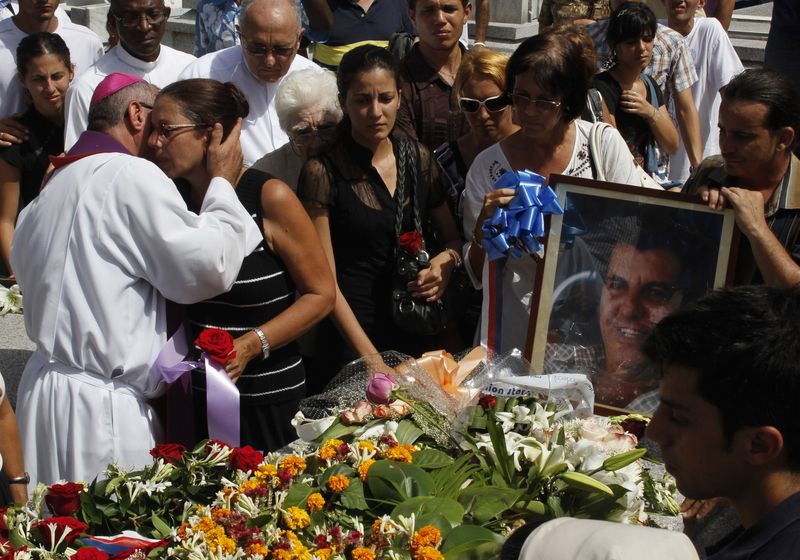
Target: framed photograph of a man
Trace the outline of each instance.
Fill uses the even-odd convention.
[[[657,406],[658,372],[642,354],[641,345],[657,323],[682,305],[728,283],[733,270],[738,234],[734,227],[733,211],[713,212],[695,197],[556,175],[550,178],[564,212],[551,218],[543,263],[538,267],[531,310],[530,338],[526,352],[535,373],[586,373],[594,384],[596,402],[604,407],[648,413]]]

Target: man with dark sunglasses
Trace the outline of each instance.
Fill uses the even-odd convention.
[[[120,42],[101,58],[85,74],[74,80],[67,92],[65,115],[65,148],[69,149],[87,127],[90,100],[97,85],[110,73],[124,73],[140,77],[158,88],[163,88],[175,81],[182,70],[196,58],[191,55],[161,44],[170,12],[163,0],[110,0],[111,17]]]
[[[467,0],[409,0],[409,15],[417,27],[419,39],[410,52],[401,62],[400,71],[401,104],[395,127],[398,134],[415,139],[432,148],[456,139],[468,132],[469,127],[458,105],[454,82],[465,49],[459,40],[473,7]]]
[[[243,0],[240,9],[238,31],[241,44],[205,55],[189,66],[181,75],[181,79],[200,78],[209,78],[236,84],[246,96],[250,107],[250,114],[243,124],[241,140],[245,164],[250,166],[257,160],[281,147],[289,141],[288,136],[280,127],[274,101],[279,84],[288,73],[308,68],[319,68],[316,64],[297,54],[304,31],[297,6],[293,0]]]

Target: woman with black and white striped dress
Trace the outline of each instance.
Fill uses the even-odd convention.
[[[239,199],[261,230],[263,239],[259,247],[245,258],[236,281],[229,292],[187,307],[186,312],[193,340],[204,328],[221,328],[233,335],[235,355],[225,364],[226,373],[237,383],[240,394],[240,443],[264,451],[275,450],[297,438],[290,423],[305,393],[305,371],[296,340],[331,311],[335,297],[335,287],[328,263],[309,217],[293,192],[285,183],[255,169],[243,169],[234,187]],[[149,141],[156,162],[169,177],[185,179],[190,185],[186,198],[190,207],[201,209],[208,181],[205,162],[209,123],[221,122],[225,136],[248,111],[247,100],[234,84],[198,79],[174,83],[160,92],[151,114],[152,126]],[[205,375],[195,374],[192,379],[195,398],[195,424],[199,437],[205,436]]]

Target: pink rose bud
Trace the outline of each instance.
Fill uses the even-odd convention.
[[[393,417],[398,418],[407,415],[410,411],[409,405],[403,401],[399,400],[396,400],[390,404],[389,407]]]
[[[396,384],[393,378],[387,374],[379,373],[370,379],[367,389],[366,394],[369,401],[374,404],[387,404],[392,400],[392,391],[396,388]]]
[[[346,410],[341,414],[340,419],[343,424],[347,426],[355,425],[360,423],[360,422],[355,412],[351,410]]]
[[[357,419],[361,422],[364,422],[370,414],[372,414],[373,407],[366,401],[362,400],[357,402],[353,410]]]

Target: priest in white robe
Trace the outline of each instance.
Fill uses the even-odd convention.
[[[98,36],[89,28],[72,23],[64,13],[65,21],[58,17],[58,0],[44,4],[31,0],[21,0],[18,6],[19,12],[13,17],[0,21],[0,118],[6,118],[23,112],[26,107],[24,90],[18,78],[16,60],[16,50],[22,39],[31,33],[48,32],[58,34],[63,39],[70,51],[70,55],[76,77],[87,71],[103,54],[103,45]]]
[[[165,6],[163,0],[149,0],[145,2],[130,0],[112,0],[110,4],[120,42],[101,58],[87,72],[73,80],[67,92],[65,103],[65,149],[69,149],[77,140],[81,133],[87,129],[87,121],[90,100],[97,85],[110,73],[123,73],[138,76],[160,89],[174,82],[187,65],[196,60],[195,56],[161,44],[171,9]]]
[[[245,257],[261,242],[261,233],[238,200],[231,183],[240,170],[241,159],[236,128],[222,145],[220,124],[212,133],[208,164],[211,181],[199,215],[189,211],[174,185],[154,164],[138,157],[145,152],[150,129],[149,114],[155,95],[153,87],[137,77],[112,74],[97,89],[90,113],[90,128],[64,157],[54,159],[56,170],[40,194],[20,215],[10,258],[25,299],[26,331],[38,347],[26,366],[18,392],[17,418],[31,483],[94,479],[111,462],[127,467],[141,466],[150,462],[149,451],[158,440],[161,428],[148,399],[159,394],[161,384],[152,365],[167,339],[167,299],[187,305],[230,290]]]
[[[281,147],[289,141],[287,134],[281,129],[274,103],[275,94],[284,76],[292,72],[308,68],[320,68],[315,63],[297,54],[303,32],[297,7],[293,0],[243,0],[239,15],[241,44],[205,55],[187,67],[181,74],[179,79],[208,78],[236,84],[246,96],[251,111],[243,124],[241,141],[245,164],[249,166],[265,155]]]

